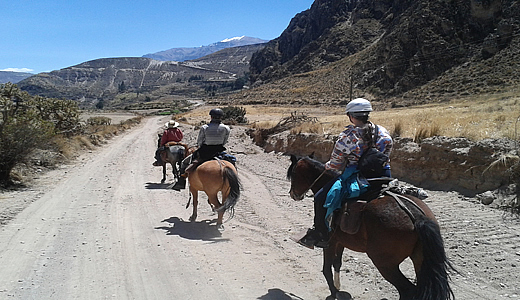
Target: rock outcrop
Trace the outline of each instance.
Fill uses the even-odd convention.
[[[394,138],[394,148],[391,156],[392,176],[407,182],[425,188],[443,190],[453,190],[469,196],[474,196],[482,192],[499,189],[512,183],[508,171],[508,167],[503,164],[495,163],[504,155],[517,153],[515,142],[507,139],[489,140],[474,142],[464,138],[438,137],[425,139],[418,144],[407,138]],[[317,134],[291,134],[286,131],[268,137],[264,142],[263,148],[268,152],[272,151],[305,156],[313,154],[315,159],[325,163],[329,158],[337,136],[325,136]]]

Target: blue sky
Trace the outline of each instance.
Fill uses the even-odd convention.
[[[0,0],[0,25],[1,31],[0,58],[0,70],[17,70],[34,73],[56,70],[98,58],[119,57],[140,57],[146,54],[179,47],[196,47],[209,44],[233,37],[248,36],[269,40],[278,37],[296,14],[309,8],[314,0],[136,0],[132,1],[110,0]]]

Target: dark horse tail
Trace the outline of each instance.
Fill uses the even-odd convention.
[[[234,207],[238,200],[240,196],[240,188],[241,184],[237,174],[234,170],[228,167],[223,168],[223,175],[224,179],[228,182],[230,188],[230,192],[228,196],[225,200],[222,207],[218,209],[222,211],[230,210],[232,216],[234,212]]]
[[[443,300],[456,299],[449,284],[449,279],[448,270],[456,271],[447,258],[444,247],[443,241],[438,224],[431,220],[424,217],[419,217],[415,223],[416,231],[418,232],[423,251],[423,261],[417,279],[417,288],[414,300]]]

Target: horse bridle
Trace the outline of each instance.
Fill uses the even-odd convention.
[[[324,170],[311,184],[303,193],[299,195],[294,195],[296,196],[301,196],[306,194],[307,192],[307,191],[311,190],[314,186],[321,178],[326,172],[328,170]],[[295,174],[296,173],[293,168],[292,175],[293,179]],[[292,187],[291,190],[292,192]],[[294,192],[292,193],[294,194]],[[296,197],[298,198],[300,197]],[[302,198],[303,200],[303,197]]]

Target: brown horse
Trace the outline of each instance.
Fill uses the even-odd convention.
[[[218,212],[217,226],[219,230],[223,230],[223,215],[225,211],[230,210],[232,216],[234,211],[234,207],[240,196],[240,182],[235,167],[230,162],[223,160],[212,160],[204,162],[193,171],[188,174],[189,189],[193,199],[193,212],[189,221],[195,221],[197,217],[198,195],[198,191],[204,191],[208,197],[208,202],[214,211]],[[221,192],[222,198],[222,203],[218,198],[218,192]]]
[[[439,227],[432,212],[425,203],[414,197],[407,197],[416,204],[407,203],[408,211],[412,213],[411,217],[401,208],[393,197],[387,195],[383,195],[367,203],[361,218],[361,225],[359,231],[353,235],[342,231],[339,225],[332,225],[332,230],[328,248],[324,249],[323,272],[331,293],[331,297],[337,297],[339,290],[339,272],[344,248],[366,253],[384,278],[398,289],[400,300],[445,300],[455,298],[449,284],[448,269],[455,270],[447,259]],[[290,195],[295,200],[301,200],[309,189],[316,193],[335,176],[332,172],[326,172],[323,164],[308,157],[298,158],[292,154],[287,176],[291,181]],[[409,281],[399,269],[399,265],[409,256],[412,260],[416,275],[416,285]],[[335,271],[333,277],[332,266]]]

